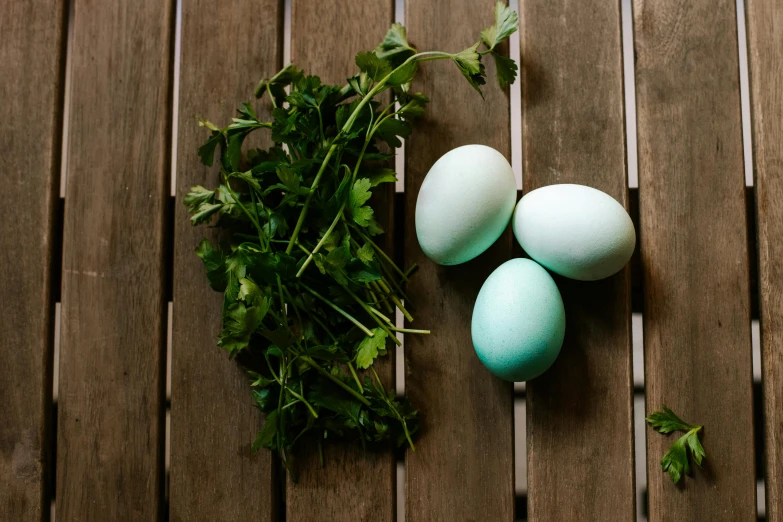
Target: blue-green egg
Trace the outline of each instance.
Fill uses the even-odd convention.
[[[565,313],[562,298],[554,280],[544,268],[532,260],[519,258],[507,261],[496,269],[485,281],[479,293],[474,306],[471,329],[473,345],[480,360],[493,374],[507,381],[525,381],[539,376],[551,366],[560,352],[565,332]]]

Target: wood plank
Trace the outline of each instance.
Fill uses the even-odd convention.
[[[695,0],[685,3],[672,0],[636,0],[634,5],[639,155],[641,247],[644,282],[644,328],[647,413],[666,404],[686,420],[704,425],[705,468],[678,488],[660,468],[659,460],[674,439],[647,431],[650,522],[673,520],[756,520],[750,327],[749,279],[735,1],[731,0]]]
[[[54,314],[52,264],[56,242],[55,204],[58,198],[61,116],[64,19],[63,3],[51,0],[29,0],[7,3],[0,18],[0,34],[4,35],[0,53],[0,123],[0,169],[6,202],[0,206],[0,270],[5,276],[0,279],[0,291],[5,297],[0,303],[0,387],[0,402],[3,410],[0,434],[0,519],[24,522],[44,520],[49,510],[48,472],[51,406],[52,350]]]
[[[406,147],[406,198],[405,265],[418,264],[420,268],[409,284],[409,296],[414,307],[415,328],[430,328],[431,336],[405,336],[406,392],[422,416],[422,430],[414,451],[406,452],[406,519],[416,521],[475,520],[510,521],[514,519],[513,396],[512,385],[491,375],[478,360],[471,342],[470,325],[473,304],[483,282],[493,269],[509,258],[511,253],[511,234],[507,231],[486,253],[463,265],[445,267],[436,265],[425,257],[417,242],[414,223],[415,202],[422,182],[429,169],[440,156],[458,146],[475,143],[491,146],[510,158],[510,123],[508,94],[497,86],[492,60],[485,60],[488,73],[485,102],[463,78],[452,62],[426,62],[420,69],[413,89],[422,91],[432,100],[423,119],[417,125]],[[477,41],[480,30],[492,24],[494,0],[447,2],[423,0],[407,3],[406,14],[409,38],[419,50],[459,51]]]
[[[629,268],[599,282],[581,282],[555,276],[565,304],[567,320],[566,335],[560,355],[552,367],[540,377],[527,383],[528,519],[532,521],[635,520],[634,457],[632,401],[633,396],[630,315]],[[520,4],[523,26],[521,39],[523,126],[523,191],[528,192],[542,186],[561,183],[585,184],[603,190],[628,208],[624,111],[620,1],[523,0]]]
[[[783,65],[780,60],[780,53],[783,48],[783,3],[770,0],[746,0],[752,113],[759,265],[759,277],[764,409],[764,431],[766,466],[766,519],[770,522],[783,522],[783,388],[780,384],[783,380]]]
[[[71,106],[65,214],[57,470],[57,519],[66,521],[157,520],[163,509],[163,467],[166,307],[165,286],[165,211],[169,191],[168,170],[171,50],[173,2],[151,0],[107,2],[76,2],[74,15]]]
[[[317,452],[312,449],[298,452],[296,463],[299,476],[296,485],[289,479],[286,492],[287,500],[286,512],[288,519],[300,522],[330,520],[395,521],[395,458],[392,450],[380,452],[364,452],[360,448],[346,445],[327,445],[325,451],[325,468],[320,466]],[[364,2],[338,0],[316,9],[308,2],[293,0],[292,5],[291,52],[292,60],[308,74],[318,74],[324,82],[342,84],[357,71],[354,61],[356,52],[373,49],[381,40],[394,18],[392,0],[375,0]],[[387,232],[383,237],[387,251],[391,252],[393,240],[393,185],[388,183],[386,193],[377,192],[374,196],[373,206],[387,211],[377,215]],[[379,374],[388,387],[393,387],[394,352],[390,351],[390,356],[376,364]],[[361,20],[361,30],[357,30],[356,20]]]
[[[263,417],[252,401],[247,379],[241,367],[215,345],[221,326],[222,295],[210,289],[204,276],[203,264],[193,252],[204,235],[215,241],[218,237],[217,230],[191,226],[183,200],[193,184],[214,187],[218,180],[218,168],[204,167],[195,152],[209,134],[195,121],[196,114],[222,125],[228,122],[241,102],[253,100],[253,90],[260,77],[271,77],[282,66],[282,3],[275,0],[252,1],[246,0],[224,4],[211,0],[183,2],[178,127],[175,228],[172,364],[170,518],[173,522],[253,519],[264,521],[275,520],[277,508],[277,463],[267,449],[252,455],[250,446],[263,422]],[[269,114],[272,105],[259,103],[259,114]],[[219,35],[244,35],[239,38],[213,37]]]

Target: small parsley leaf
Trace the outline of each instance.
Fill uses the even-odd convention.
[[[689,454],[697,465],[701,467],[702,462],[706,455],[697,433],[702,430],[702,426],[692,425],[685,422],[666,406],[662,405],[663,411],[656,411],[649,415],[645,420],[652,428],[662,434],[669,434],[679,430],[687,433],[673,443],[660,461],[662,470],[668,473],[675,484],[679,482],[684,475],[690,475],[691,471],[689,459]]]

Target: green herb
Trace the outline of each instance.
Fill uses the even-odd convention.
[[[219,246],[204,239],[195,251],[204,263],[209,286],[223,293],[222,330],[217,344],[247,368],[254,400],[268,417],[252,448],[269,448],[279,454],[290,471],[293,447],[306,440],[322,449],[322,441],[343,438],[365,445],[380,443],[412,444],[419,423],[416,409],[384,387],[373,364],[387,354],[390,343],[399,343],[395,333],[428,334],[428,330],[396,329],[393,320],[396,308],[412,322],[404,289],[414,267],[403,272],[372,238],[384,232],[376,217],[372,190],[397,179],[389,164],[388,147],[397,148],[410,134],[415,119],[423,114],[429,98],[409,88],[421,62],[451,59],[476,90],[486,83],[481,57],[491,52],[498,61],[499,82],[504,85],[516,78],[515,62],[496,54],[494,48],[517,28],[517,14],[498,3],[495,25],[482,32],[483,39],[461,52],[417,51],[408,41],[404,26],[394,23],[375,50],[355,55],[358,72],[343,85],[327,85],[290,64],[271,78],[258,82],[255,97],[268,97],[273,109],[271,121],[261,121],[252,103],[243,103],[232,123],[223,129],[206,120],[199,121],[211,134],[197,152],[205,165],[220,164],[220,181],[214,189],[195,185],[184,199],[194,225],[211,223],[226,230]],[[246,137],[260,129],[270,132],[273,145],[265,150],[245,147]],[[482,40],[487,49],[478,50]]]
[[[663,411],[656,411],[645,419],[650,426],[661,434],[667,434],[677,431],[687,432],[672,444],[660,462],[663,471],[667,471],[675,484],[679,482],[683,475],[690,475],[691,470],[689,460],[689,453],[699,468],[705,456],[705,452],[698,437],[698,432],[704,427],[685,423],[666,406],[662,405]]]

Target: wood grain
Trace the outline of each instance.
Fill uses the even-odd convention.
[[[0,33],[3,37],[0,53],[0,169],[5,201],[0,207],[0,283],[0,291],[5,297],[0,303],[0,391],[0,519],[22,522],[48,520],[49,439],[51,435],[51,366],[54,312],[52,267],[56,230],[55,203],[58,197],[61,117],[64,18],[63,2],[31,0],[5,3],[0,21]]]
[[[566,307],[566,336],[558,359],[546,373],[527,383],[528,520],[534,521],[567,520],[635,521],[634,457],[632,401],[633,392],[630,319],[629,268],[599,282],[583,282],[555,277]],[[542,186],[561,183],[579,183],[602,190],[628,208],[628,195],[626,175],[621,23],[620,1],[523,0],[520,4],[522,24],[521,48],[522,64],[522,113],[523,189],[526,193]]]
[[[748,257],[735,2],[731,0],[635,0],[634,9],[638,120],[641,244],[644,285],[644,330],[647,413],[667,404],[685,420],[705,426],[702,439],[706,452],[705,467],[678,487],[660,469],[659,461],[674,438],[647,431],[650,522],[673,520],[756,521]]]
[[[247,379],[240,366],[215,345],[220,332],[222,295],[210,289],[205,278],[203,265],[193,252],[201,238],[217,239],[217,231],[190,225],[183,199],[192,185],[217,186],[218,168],[203,167],[196,152],[209,134],[196,123],[197,114],[223,126],[228,122],[241,102],[254,100],[253,89],[260,78],[273,76],[282,67],[282,2],[275,0],[250,1],[244,0],[226,4],[211,0],[183,2],[177,156],[173,305],[171,473],[170,484],[170,520],[180,522],[251,519],[262,521],[276,520],[277,502],[276,461],[267,449],[252,455],[250,446],[262,424],[262,415],[252,401]],[[261,117],[269,114],[271,106],[266,102],[257,105]]]
[[[434,162],[453,147],[474,143],[491,146],[510,158],[510,124],[508,95],[498,87],[492,60],[485,60],[488,73],[484,102],[450,61],[427,62],[420,69],[413,89],[423,91],[432,101],[408,141],[406,151],[406,176],[405,265],[416,263],[421,267],[411,280],[409,291],[416,328],[430,328],[431,336],[405,336],[406,393],[422,416],[422,429],[414,451],[406,452],[406,517],[413,521],[510,521],[514,519],[513,386],[491,375],[476,357],[471,341],[470,326],[473,304],[483,282],[493,269],[509,258],[511,253],[511,234],[507,231],[487,252],[466,264],[450,267],[438,266],[424,256],[417,242],[414,221],[416,199],[423,179]],[[481,30],[493,23],[493,2],[488,0],[448,2],[423,0],[407,4],[406,11],[409,38],[418,49],[456,52],[475,43]]]
[[[57,521],[157,520],[162,512],[164,473],[163,467],[166,305],[165,292],[165,211],[168,193],[170,82],[173,2],[150,0],[75,3],[73,34],[72,86],[65,214],[57,470]]]
[[[299,482],[288,481],[286,514],[289,520],[300,522],[329,520],[376,521],[395,521],[395,458],[392,450],[377,452],[365,452],[357,447],[335,444],[325,446],[325,468],[320,466],[317,452],[305,449],[295,456]],[[308,74],[317,74],[325,82],[343,85],[357,70],[354,61],[355,52],[373,49],[381,40],[393,20],[393,0],[375,0],[364,2],[338,0],[316,9],[308,2],[293,0],[292,5],[291,54],[293,62]],[[393,184],[387,184],[385,192],[377,190],[371,205],[380,210],[377,216],[387,233],[382,238],[389,253],[393,242]],[[390,356],[376,363],[379,374],[388,387],[393,387],[394,352],[390,350]]]
[[[780,59],[780,52],[783,47],[783,3],[772,0],[746,0],[749,46],[748,44],[751,89],[757,223],[758,237],[760,305],[764,407],[764,432],[766,463],[766,519],[770,522],[783,522],[783,388],[781,384],[783,380],[783,65]]]

